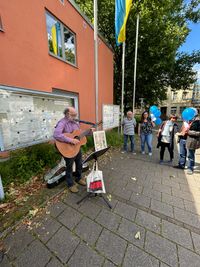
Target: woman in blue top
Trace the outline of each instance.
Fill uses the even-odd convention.
[[[152,129],[155,125],[149,116],[148,112],[146,111],[142,112],[141,121],[139,125],[138,135],[140,136],[141,140],[141,153],[144,154],[145,154],[145,143],[147,144],[149,156],[152,156]]]

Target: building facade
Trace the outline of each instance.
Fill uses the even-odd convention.
[[[163,118],[170,115],[171,114],[175,114],[179,116],[180,119],[183,111],[185,108],[194,106],[193,103],[194,87],[193,85],[190,89],[186,90],[181,90],[181,89],[174,91],[176,90],[172,90],[169,86],[167,93],[167,100],[162,102],[162,103],[160,106],[161,111]]]
[[[62,111],[68,105],[73,106],[77,109],[80,119],[95,122],[95,97],[94,54],[93,27],[89,21],[72,0],[46,0],[42,1],[38,0],[31,1],[23,0],[19,1],[15,0],[13,1],[0,1],[0,122],[0,145],[1,151],[12,149],[31,143],[37,143],[50,139],[57,121],[63,116]],[[113,53],[108,44],[104,41],[103,37],[99,36],[98,44],[99,58],[99,121],[101,118],[103,104],[113,104]]]
[[[192,105],[196,108],[197,108],[197,109],[200,115],[200,82],[196,82],[193,89],[192,101]]]

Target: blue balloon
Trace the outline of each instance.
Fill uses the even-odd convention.
[[[198,115],[198,112],[196,108],[192,107],[190,108],[193,109],[195,113],[195,116]]]
[[[161,111],[159,109],[154,112],[154,116],[157,118],[161,116]]]
[[[188,121],[193,119],[195,117],[196,113],[194,109],[192,108],[187,108],[182,112],[182,116],[183,120],[184,120]]]
[[[160,125],[162,122],[161,118],[156,118],[156,120],[154,121],[156,125]]]
[[[156,106],[151,106],[150,108],[150,112],[154,114],[154,112],[158,110],[158,107]]]

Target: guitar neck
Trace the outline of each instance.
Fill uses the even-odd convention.
[[[101,121],[96,125],[92,125],[94,126],[84,131],[78,136],[80,139],[89,134],[90,130],[94,127],[96,127],[101,124],[102,124],[102,121]]]
[[[89,133],[91,129],[86,129],[88,130],[83,131],[79,136],[80,139],[89,134]]]

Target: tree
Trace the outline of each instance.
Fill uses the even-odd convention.
[[[175,63],[169,76],[170,85],[172,89],[177,89],[177,84],[179,84],[179,88],[186,90],[188,87],[188,85],[191,85],[195,83],[196,79],[196,71],[193,70],[194,63],[195,64],[200,62],[200,51],[197,52],[193,52],[192,54],[182,53],[177,53],[177,57]]]
[[[184,42],[189,32],[188,24],[188,20],[195,22],[200,21],[200,16],[198,6],[200,0],[191,0],[189,4],[185,5],[183,0],[167,0],[163,1],[157,0],[143,0],[139,1],[134,1],[127,24],[126,57],[125,86],[125,107],[128,108],[132,105],[133,79],[135,45],[136,15],[138,11],[140,15],[140,21],[138,45],[137,75],[136,96],[136,103],[139,103],[139,98],[143,97],[148,104],[155,104],[166,98],[166,92],[169,85],[176,89],[185,88],[189,87],[190,83],[194,81],[194,71],[191,69],[196,61],[200,63],[198,51],[191,55],[181,54],[177,54],[178,49]],[[115,0],[102,0],[98,2],[98,17],[99,29],[114,51],[115,71],[114,85],[115,103],[120,103],[121,93],[121,68],[122,48],[116,46],[114,29],[115,5]],[[93,21],[93,0],[76,0],[85,14]]]

